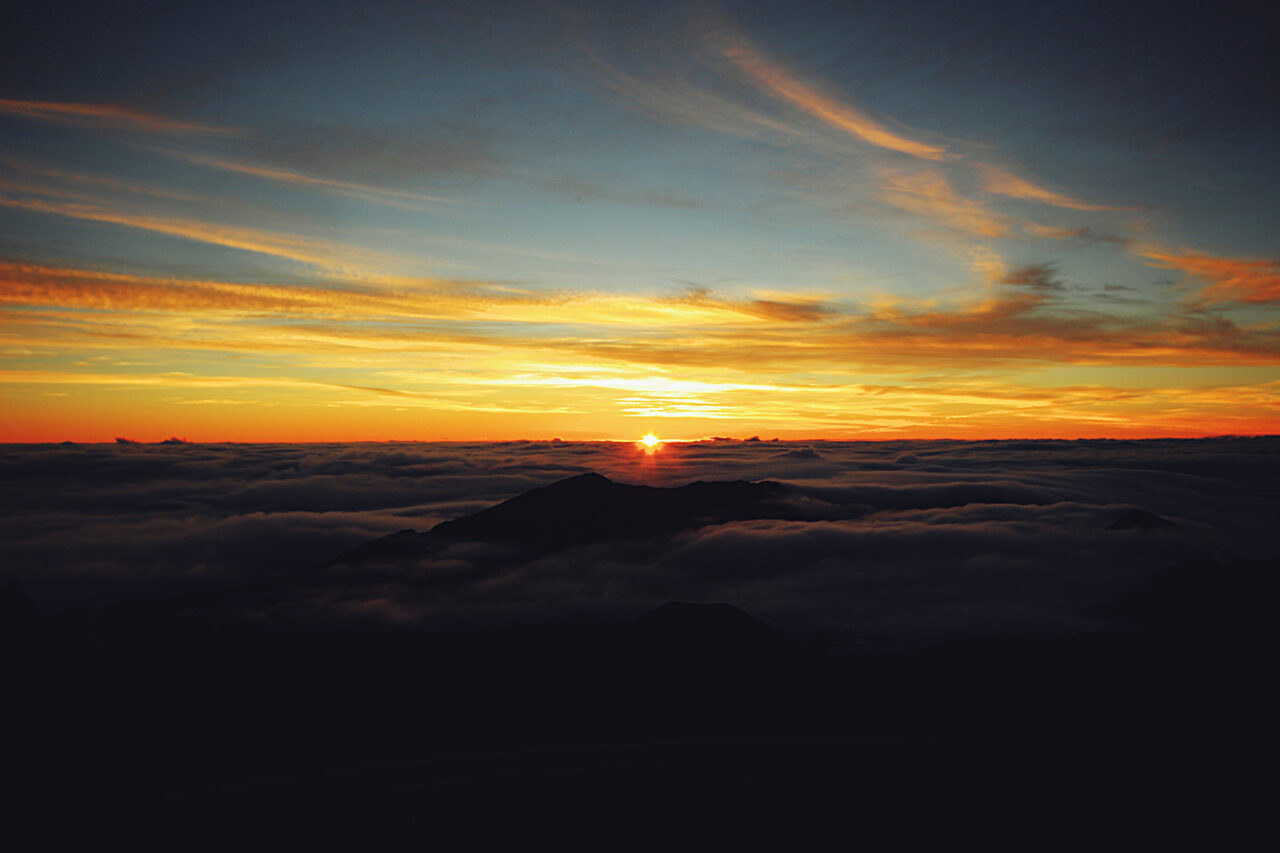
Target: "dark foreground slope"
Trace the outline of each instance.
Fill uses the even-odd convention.
[[[793,833],[819,822],[835,823],[849,841],[921,835],[987,837],[998,827],[1017,827],[1032,847],[1074,831],[1106,829],[1118,843],[1139,844],[1164,831],[1182,835],[1205,821],[1227,834],[1258,793],[1246,782],[1270,721],[1261,698],[1269,675],[1267,602],[1275,601],[1275,566],[1239,563],[1185,566],[1161,576],[1120,606],[1127,630],[1059,638],[1013,637],[951,644],[892,656],[838,656],[781,633],[728,603],[674,602],[619,622],[439,631],[273,630],[263,624],[186,619],[192,604],[128,610],[43,617],[17,588],[5,590],[7,774],[22,793],[20,811],[52,815],[47,831],[89,819],[180,833],[177,838],[271,826],[296,838],[411,836],[426,844],[459,830],[477,841],[496,834],[557,832],[607,817],[606,847],[640,828],[691,815],[725,830],[750,831],[771,815],[803,814]],[[700,484],[681,490],[643,490],[578,477],[432,530],[421,541],[483,538],[536,552],[601,537],[648,537],[719,519],[767,517],[778,491],[746,484]]]

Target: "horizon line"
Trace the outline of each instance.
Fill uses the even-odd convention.
[[[604,438],[580,438],[438,439],[396,439],[268,440],[190,440],[176,436],[159,440],[136,440],[118,436],[108,440],[82,440],[62,439],[0,442],[0,446],[133,445],[145,446],[264,445],[402,444],[507,444],[514,443],[577,444],[592,443],[641,444],[640,439]],[[736,443],[854,443],[947,442],[972,443],[976,442],[1061,441],[1193,441],[1221,439],[1247,439],[1280,438],[1280,432],[1272,433],[1229,433],[1194,435],[1092,436],[1057,437],[1015,436],[996,438],[929,437],[899,438],[842,438],[820,437],[806,438],[709,436],[697,438],[660,439],[659,444]]]

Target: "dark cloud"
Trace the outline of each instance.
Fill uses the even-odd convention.
[[[873,647],[996,633],[1086,631],[1113,624],[1116,601],[1164,568],[1186,559],[1272,559],[1278,552],[1267,523],[1279,514],[1277,438],[1096,441],[697,442],[669,444],[652,456],[627,443],[552,442],[314,445],[61,445],[0,447],[3,564],[44,610],[160,593],[201,593],[191,617],[292,623],[434,627],[589,619],[624,619],[669,600],[728,601],[793,633],[819,632],[838,645]],[[487,542],[454,542],[428,558],[355,566],[330,563],[334,556],[405,528],[419,531],[588,470],[625,482],[674,487],[698,480],[777,480],[789,489],[776,517],[707,525],[641,542],[592,542],[536,557]],[[1149,514],[1171,525],[1125,525],[1122,520]]]
[[[1023,266],[1011,271],[1002,278],[1003,283],[1024,287],[1037,291],[1053,291],[1065,289],[1063,283],[1058,279],[1056,267],[1051,264],[1036,264]]]

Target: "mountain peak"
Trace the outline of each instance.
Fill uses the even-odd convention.
[[[647,540],[699,527],[741,520],[788,517],[787,488],[779,483],[735,481],[697,482],[678,487],[665,488],[619,483],[595,472],[586,472],[524,493],[477,513],[441,523],[425,533],[402,531],[345,553],[337,562],[420,559],[458,542],[483,542],[517,549],[525,558],[586,544]]]
[[[708,524],[778,516],[786,511],[780,500],[787,490],[777,483],[699,482],[680,487],[666,488],[617,483],[591,471],[533,490],[475,514],[438,525],[425,535],[439,542],[482,541],[515,545],[533,552],[548,552],[595,542],[636,540],[671,534]]]
[[[586,472],[560,481],[543,488],[552,489],[571,489],[594,488],[616,485],[612,480],[595,472]]]

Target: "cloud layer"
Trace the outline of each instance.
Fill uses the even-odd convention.
[[[841,647],[880,648],[968,636],[1096,630],[1116,625],[1117,603],[1155,572],[1188,559],[1274,558],[1279,553],[1266,522],[1278,513],[1276,439],[1222,439],[1193,441],[788,443],[721,441],[666,445],[655,454],[623,443],[530,442],[481,444],[7,446],[0,450],[0,477],[5,481],[4,565],[46,610],[175,593],[191,595],[189,617],[310,626],[351,623],[419,628],[629,618],[667,600],[727,601],[801,636],[820,636]],[[530,560],[488,543],[457,543],[426,561],[318,568],[353,546],[402,529],[422,530],[588,469],[623,482],[677,485],[700,479],[773,479],[792,487],[786,517],[706,526],[655,541],[588,545]],[[1108,528],[1136,507],[1177,525],[1154,530]]]

